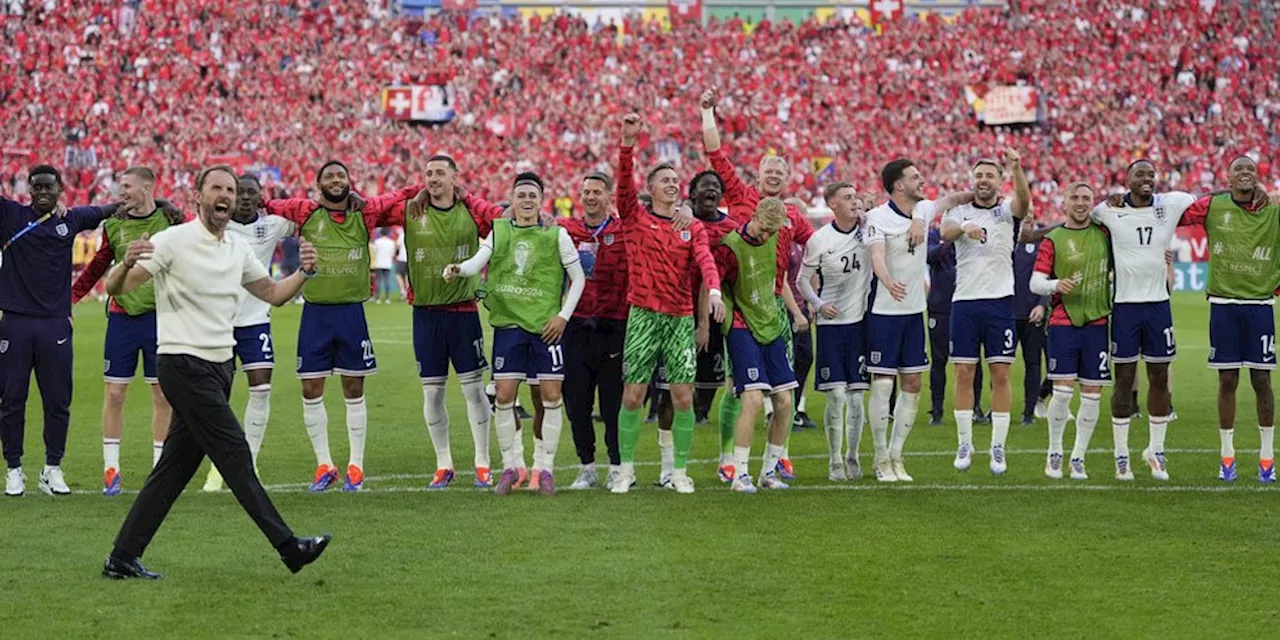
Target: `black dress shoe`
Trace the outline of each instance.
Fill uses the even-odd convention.
[[[942,426],[943,422],[942,414],[930,414],[930,418],[929,423],[930,426]]]
[[[107,578],[116,579],[134,579],[157,580],[163,578],[162,574],[147,570],[137,558],[130,562],[125,562],[109,555],[103,566],[102,575]]]
[[[286,543],[280,550],[281,559],[291,572],[296,574],[305,566],[315,561],[324,551],[332,538],[331,534],[326,533],[321,536],[312,538],[296,538]]]

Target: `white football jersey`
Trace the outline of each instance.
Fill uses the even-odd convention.
[[[931,221],[936,214],[936,203],[932,201],[922,201],[917,203],[910,218],[888,203],[877,207],[868,212],[865,239],[867,245],[881,244],[885,245],[885,265],[891,275],[905,285],[906,295],[902,301],[895,300],[884,287],[879,287],[872,308],[872,313],[884,315],[906,315],[922,313],[926,310],[925,280],[927,271],[927,246],[925,242],[912,248],[909,243],[909,233],[913,217]]]
[[[1012,252],[1015,244],[1014,229],[1014,220],[1009,203],[1006,199],[991,208],[983,208],[971,203],[955,207],[944,215],[944,220],[952,220],[962,225],[970,221],[977,224],[986,232],[981,240],[973,240],[965,233],[954,241],[957,262],[956,283],[952,301],[1001,299],[1014,296],[1014,279],[1012,263]]]
[[[806,245],[803,266],[816,270],[819,282],[815,288],[818,295],[824,302],[834,305],[840,313],[834,318],[829,319],[819,313],[814,316],[818,325],[840,325],[861,322],[866,314],[872,271],[862,225],[848,232],[840,231],[833,222],[817,230]]]
[[[1196,198],[1186,192],[1155,193],[1152,206],[1140,208],[1127,207],[1111,208],[1104,203],[1096,207],[1092,214],[1092,219],[1109,230],[1113,250],[1116,288],[1115,303],[1157,302],[1170,300],[1167,282],[1166,254],[1183,213],[1195,202]]]
[[[247,224],[242,224],[232,220],[227,227],[228,232],[244,241],[259,261],[268,271],[277,246],[282,238],[295,233],[296,224],[280,216],[260,214],[254,222]],[[233,327],[245,327],[268,323],[270,319],[270,304],[260,300],[247,292],[242,290],[242,297],[233,322]]]

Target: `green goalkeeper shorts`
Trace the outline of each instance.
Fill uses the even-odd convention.
[[[695,381],[696,367],[695,329],[693,316],[672,316],[633,306],[628,319],[623,357],[623,376],[625,384],[649,384],[660,361],[665,369],[665,379],[668,384],[691,384]]]

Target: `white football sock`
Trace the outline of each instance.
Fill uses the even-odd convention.
[[[312,444],[317,461],[317,465],[334,466],[330,452],[327,429],[328,423],[327,413],[322,396],[317,398],[303,401],[303,420],[305,429]]]
[[[763,475],[775,470],[779,460],[783,455],[783,447],[766,442],[761,470]]]
[[[674,467],[674,459],[673,436],[671,431],[666,431],[659,429],[657,433],[657,440],[660,451],[661,471],[661,477],[669,476],[673,471]]]
[[[1234,428],[1230,429],[1219,429],[1221,445],[1221,457],[1224,459],[1234,459],[1235,455],[1234,442]]]
[[[113,468],[119,470],[120,439],[116,438],[103,438],[104,471]]]
[[[1077,447],[1080,447],[1082,435],[1084,439],[1084,445],[1079,452],[1079,458],[1083,460],[1084,453],[1087,451],[1088,443],[1096,427],[1099,417],[1101,393],[1088,393],[1080,392],[1080,402],[1076,419],[1077,437]],[[1124,432],[1127,443],[1128,419],[1125,419]],[[1123,454],[1117,453],[1117,455],[1128,455],[1127,444]],[[1072,458],[1076,458],[1077,451],[1073,450]]]
[[[1168,424],[1168,416],[1149,416],[1149,449],[1154,453],[1163,453],[1165,446],[1165,440]]]
[[[244,417],[244,424],[245,436],[255,465],[257,460],[265,434],[270,412],[271,383],[250,387]]]
[[[889,449],[887,441],[890,397],[892,393],[893,379],[884,379],[877,379],[872,382],[871,396],[868,408],[875,452],[875,459],[877,463],[889,459]]]
[[[1113,427],[1113,435],[1114,455],[1117,457],[1130,457],[1129,443],[1129,433],[1131,425],[1131,418],[1112,418]],[[1081,418],[1083,418],[1084,402],[1082,397],[1081,406],[1081,415],[1077,420],[1077,426],[1081,422]]]
[[[153,470],[158,462],[162,454],[164,446],[164,441],[153,441]]]
[[[865,419],[863,403],[863,392],[859,390],[847,390],[848,398],[846,423],[847,457],[852,460],[857,457]]]
[[[563,402],[559,400],[552,402],[544,400],[543,405],[545,411],[542,432],[542,442],[544,453],[544,470],[554,471],[554,464],[559,442],[561,437],[563,422]]]
[[[1049,453],[1063,453],[1064,446],[1063,441],[1067,424],[1070,418],[1070,403],[1074,393],[1073,388],[1065,388],[1054,386],[1048,409],[1049,437]],[[1084,459],[1091,434],[1083,434],[1077,426],[1075,445],[1072,452],[1072,459]]]
[[[801,394],[798,402],[795,408],[796,412],[801,413],[806,413],[806,396]]]
[[[1259,460],[1270,460],[1274,459],[1273,443],[1274,443],[1274,426],[1259,426],[1260,433],[1261,445]]]
[[[466,403],[468,417],[472,432],[474,447],[474,463],[477,468],[490,468],[490,449],[489,445],[490,429],[490,405],[481,379],[477,378],[461,382],[461,387]]]
[[[829,461],[831,465],[838,465],[843,463],[843,449],[845,433],[845,408],[847,401],[846,389],[841,388],[827,390],[827,402],[824,414],[824,427],[827,437],[829,453]]]
[[[1006,443],[1011,420],[1009,412],[993,412],[990,414],[992,421],[992,447],[998,446],[1004,447]]]
[[[973,410],[954,410],[953,414],[957,425],[957,433],[958,445],[962,446],[966,444],[972,445],[973,421]]]
[[[450,428],[450,420],[445,400],[445,385],[441,383],[428,383],[423,385],[423,414],[436,457],[436,469],[455,469],[451,453],[449,432]]]
[[[890,451],[890,458],[897,460],[902,458],[904,445],[913,427],[917,414],[919,397],[919,393],[909,393],[899,391],[894,414],[894,420]]]
[[[532,458],[531,472],[535,474],[546,467],[545,458],[545,450],[543,440],[535,435],[533,439],[534,448]]]
[[[765,418],[766,424],[771,417],[773,413],[773,404],[771,396],[766,396],[763,401],[763,407]]]
[[[346,399],[346,419],[350,450],[349,465],[354,466],[363,470],[363,461],[367,431],[367,407],[364,396],[362,396],[354,399]]]
[[[520,438],[515,427],[514,403],[503,404],[499,403],[495,406],[493,420],[503,462],[503,469],[514,469],[523,467],[523,459],[517,465],[516,446],[516,441]]]
[[[750,447],[734,446],[734,453],[735,474],[740,475],[749,474]]]

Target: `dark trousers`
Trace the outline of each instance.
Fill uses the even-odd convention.
[[[1047,378],[1042,380],[1042,360],[1047,357],[1047,336],[1045,323],[1034,324],[1025,319],[1017,319],[1017,328],[1024,364],[1024,400],[1023,417],[1033,417],[1035,406],[1041,396],[1045,387],[1049,387],[1050,383]]]
[[[928,317],[928,333],[931,356],[930,380],[931,400],[931,414],[939,416],[943,414],[947,385],[946,367],[949,359],[950,331],[950,323],[949,314],[936,314],[930,313]],[[983,385],[983,369],[978,365],[974,378],[974,409],[980,408]]]
[[[72,326],[69,318],[51,318],[27,316],[0,311],[0,440],[8,468],[19,468],[24,452],[26,406],[33,369],[43,402],[44,420],[45,465],[59,466],[66,449],[73,381],[73,353]]]
[[[621,464],[618,440],[618,417],[622,401],[622,353],[625,341],[626,320],[617,320],[572,318],[568,324],[563,342],[566,353],[566,367],[563,394],[577,454],[582,464],[595,463],[596,435],[593,418],[593,408],[598,393],[601,417],[605,425],[605,443],[611,465]]]
[[[161,457],[139,493],[115,540],[115,553],[123,558],[141,557],[169,511],[207,455],[241,505],[276,549],[293,538],[293,534],[273,505],[254,472],[250,451],[239,422],[228,403],[234,372],[232,361],[216,363],[185,355],[159,355],[157,364],[159,383],[173,409],[173,417]]]
[[[814,360],[814,354],[813,335],[811,330],[794,334],[793,339],[794,365],[794,372],[799,386],[794,390],[794,403],[797,408],[806,387],[807,378]]]

